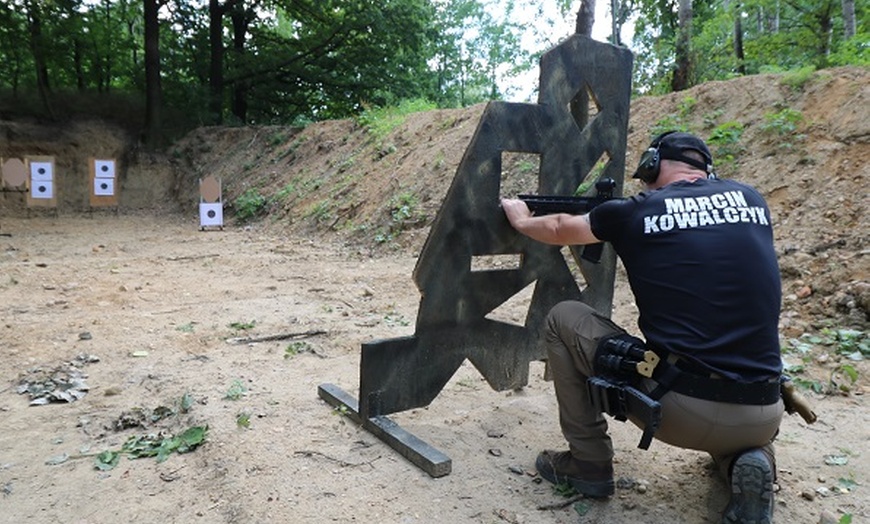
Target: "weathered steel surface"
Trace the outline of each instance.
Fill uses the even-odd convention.
[[[575,257],[588,285],[581,290],[559,249],[526,239],[511,229],[499,207],[502,154],[507,151],[540,154],[539,194],[570,195],[600,159],[610,159],[602,174],[617,180],[617,194],[621,194],[630,96],[631,52],[576,35],[542,57],[539,104],[490,102],[484,112],[429,235],[414,272],[414,280],[422,294],[414,336],[364,344],[362,351],[360,382],[360,409],[365,416],[376,416],[429,405],[467,357],[493,388],[500,391],[527,385],[529,362],[543,357],[538,341],[547,311],[562,299],[581,299],[609,317],[616,259],[608,247],[597,265]],[[536,281],[532,302],[523,327],[486,319],[487,314]],[[472,271],[472,260],[476,255],[521,254],[520,268],[496,271]]]
[[[441,452],[402,428],[390,419],[384,416],[374,417],[364,420],[359,414],[357,401],[341,389],[331,384],[324,384],[318,387],[318,395],[324,400],[335,407],[343,407],[347,416],[386,443],[411,462],[426,472],[431,476],[436,478],[448,475],[452,469],[452,460]]]
[[[545,317],[554,304],[567,299],[581,299],[606,316],[610,316],[616,258],[608,245],[597,265],[580,258],[578,249],[571,249],[586,283],[581,290],[560,249],[529,240],[511,228],[499,206],[503,152],[540,154],[539,194],[571,195],[600,161],[608,161],[600,175],[617,181],[616,196],[622,192],[631,83],[632,55],[628,50],[575,35],[544,55],[541,60],[540,92],[537,104],[493,102],[487,106],[463,158],[419,258],[413,277],[421,296],[414,336],[363,343],[360,368],[360,397],[352,412],[364,426],[434,477],[448,474],[450,460],[393,424],[383,416],[430,404],[464,361],[468,359],[496,391],[518,388],[528,384],[529,362],[544,357],[539,342]],[[534,282],[535,288],[523,326],[489,319],[487,315]],[[486,255],[519,255],[519,267],[492,271],[472,271],[474,257]],[[348,396],[333,386],[321,386],[321,394],[335,399]]]

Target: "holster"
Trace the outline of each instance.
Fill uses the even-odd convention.
[[[661,422],[661,404],[641,391],[627,383],[615,381],[607,377],[592,376],[587,379],[587,386],[592,404],[599,412],[606,413],[620,421],[626,421],[629,417],[643,425],[643,433],[638,447],[645,450],[649,448],[653,437]]]

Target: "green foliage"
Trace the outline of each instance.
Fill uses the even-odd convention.
[[[177,326],[175,330],[185,333],[193,333],[194,331],[194,322],[190,322],[185,324]]]
[[[697,99],[687,95],[680,100],[677,104],[677,114],[672,114],[666,115],[657,121],[652,127],[651,132],[654,137],[664,132],[673,131],[690,132],[689,120],[697,104]]]
[[[852,329],[845,329],[823,328],[818,337],[812,337],[811,342],[832,348],[835,353],[839,355],[848,357],[852,360],[862,360],[865,358],[870,358],[870,340],[867,333],[863,331]]]
[[[741,123],[734,121],[729,121],[716,126],[712,131],[707,141],[713,150],[713,155],[717,164],[727,164],[735,161],[737,157],[743,150],[740,141],[745,128]]]
[[[95,469],[102,471],[108,471],[115,468],[120,461],[121,453],[117,451],[107,450],[97,455],[95,463]]]
[[[185,392],[181,398],[179,402],[180,412],[183,413],[188,413],[192,407],[194,401],[192,396],[189,392]]]
[[[827,352],[842,360],[833,367],[826,384],[818,379],[799,377],[793,377],[793,381],[797,386],[821,394],[846,393],[852,390],[859,379],[858,369],[851,362],[863,360],[870,357],[870,340],[866,332],[853,329],[844,329],[826,328],[815,334],[806,333],[795,339],[788,340],[782,350],[783,355],[798,356],[805,363],[811,361],[816,348],[825,348]],[[802,364],[786,364],[783,369],[786,373],[799,375],[805,373],[806,367]]]
[[[829,55],[828,61],[831,66],[838,66],[855,65],[865,67],[870,66],[870,52],[867,51],[870,49],[870,32],[857,33],[853,38],[840,43],[835,47],[835,51]]]
[[[257,189],[249,188],[233,201],[233,207],[237,218],[242,221],[247,221],[252,219],[261,215],[266,211],[268,202],[267,198],[261,194]]]
[[[403,230],[413,227],[425,221],[426,217],[420,210],[418,197],[414,194],[409,192],[403,192],[393,197],[389,204],[390,221],[388,225],[379,229],[376,233],[374,239],[376,243],[381,244],[387,243],[393,240],[397,234]]]
[[[689,132],[689,127],[680,115],[666,115],[660,119],[652,126],[651,130],[652,136],[656,136],[662,133],[670,131],[674,131]]]
[[[268,139],[268,144],[274,147],[282,144],[287,141],[288,136],[286,131],[278,131],[271,135]]]
[[[761,126],[762,131],[780,136],[790,135],[796,133],[799,125],[803,120],[803,116],[800,111],[790,108],[786,108],[774,113],[766,113],[764,116],[765,122]]]
[[[256,320],[248,322],[233,322],[228,325],[229,328],[236,331],[244,331],[249,330],[254,328],[256,324]]]
[[[332,219],[332,204],[329,199],[324,199],[314,204],[306,214],[307,217],[311,217],[318,223],[323,223]]]
[[[395,106],[385,107],[367,107],[357,118],[357,122],[366,129],[373,136],[376,141],[382,140],[395,129],[403,124],[407,116],[413,113],[432,110],[436,108],[435,104],[420,98],[404,100]]]
[[[578,186],[573,193],[573,196],[582,196],[589,192],[594,186],[606,169],[608,162],[605,158],[597,162],[583,181]]]
[[[406,229],[425,221],[426,217],[420,210],[418,197],[414,194],[409,192],[403,192],[393,197],[390,201],[389,205],[390,221],[388,225],[378,230],[374,237],[375,242],[379,244],[387,243],[393,240],[396,234]]]
[[[679,114],[681,119],[685,119],[689,117],[693,112],[697,104],[697,99],[691,96],[687,96],[683,97],[678,104],[678,108]]]
[[[223,399],[230,400],[239,400],[247,393],[247,389],[244,384],[241,380],[235,379],[225,394]]]
[[[793,91],[799,91],[803,90],[806,84],[812,80],[816,72],[816,68],[813,66],[805,66],[787,72],[783,75],[781,80],[782,84],[789,87]]]
[[[392,219],[396,224],[401,225],[417,218],[419,203],[416,195],[408,192],[404,192],[392,198],[390,212]]]
[[[220,73],[212,78],[208,2],[174,2],[171,9],[161,10],[159,50],[161,72],[160,111],[168,135],[177,136],[192,126],[223,120],[239,125],[281,123],[301,128],[316,120],[351,117],[368,107],[388,107],[402,100],[426,99],[441,107],[456,107],[511,96],[508,81],[537,66],[537,58],[563,35],[551,30],[555,20],[536,18],[532,45],[523,42],[531,22],[520,9],[539,6],[530,0],[497,3],[493,0],[395,0],[373,4],[370,0],[302,0],[260,3],[258,9],[225,11],[217,38],[226,50]],[[142,70],[144,42],[142,4],[133,0],[45,2],[9,0],[0,4],[0,103],[11,112],[59,118],[71,113],[120,119],[140,129],[146,104]],[[748,0],[741,2],[694,2],[692,8],[692,84],[770,70],[784,71],[807,67],[823,68],[838,65],[869,65],[867,11],[857,2],[857,35],[845,41],[841,9],[835,0]],[[679,19],[673,1],[639,0],[625,4],[620,20],[635,19],[633,85],[638,93],[669,93]],[[735,20],[742,21],[743,59],[735,55]],[[574,15],[568,0],[558,0],[564,19]],[[279,134],[267,138],[273,146],[282,143]]]
[[[107,471],[116,467],[119,462],[121,455],[125,455],[132,459],[155,457],[158,463],[167,460],[172,453],[187,453],[193,451],[205,442],[209,426],[193,426],[176,435],[155,434],[139,435],[134,435],[128,438],[119,451],[107,450],[96,456],[95,468],[102,471]]]
[[[246,429],[250,427],[250,414],[245,412],[241,412],[237,414],[236,423],[239,428],[244,428]]]
[[[295,341],[288,344],[285,349],[284,354],[284,358],[288,359],[293,357],[300,353],[311,351],[311,347],[309,343],[305,341]]]
[[[157,462],[163,462],[173,453],[186,453],[194,450],[204,442],[207,434],[208,426],[193,426],[175,436],[164,437],[159,435],[131,436],[122,447],[121,452],[132,458],[151,457],[156,457]]]
[[[295,183],[291,182],[286,185],[282,188],[270,199],[274,202],[281,203],[285,202],[290,196],[298,192]]]
[[[867,51],[870,35],[866,32],[868,12],[856,3],[857,34],[849,40],[844,39],[841,3],[831,0],[798,0],[779,2],[775,0],[748,0],[740,2],[692,2],[691,85],[714,80],[724,80],[739,75],[798,70],[815,70],[838,65],[867,65],[870,55]],[[639,0],[634,4],[636,20],[632,49],[635,53],[635,68],[633,72],[633,87],[638,94],[661,94],[670,92],[670,81],[674,67],[674,51],[678,28],[677,10],[674,3],[655,0]],[[735,23],[739,19],[743,56],[738,56],[735,44]],[[795,88],[802,86],[804,82],[796,78]]]

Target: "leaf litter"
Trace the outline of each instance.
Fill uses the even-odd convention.
[[[55,402],[64,402],[71,403],[84,397],[90,389],[85,381],[87,375],[81,368],[88,364],[99,362],[99,357],[82,353],[69,362],[65,362],[52,368],[40,366],[28,370],[26,374],[20,378],[16,389],[18,394],[28,394],[30,398],[30,405],[43,405]]]

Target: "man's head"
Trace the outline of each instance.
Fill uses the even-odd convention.
[[[709,176],[713,175],[712,156],[709,149],[701,139],[689,133],[669,131],[658,136],[652,141],[649,147],[643,154],[633,178],[637,178],[648,184],[653,184],[658,177],[662,160],[671,160],[682,162],[702,171]]]

